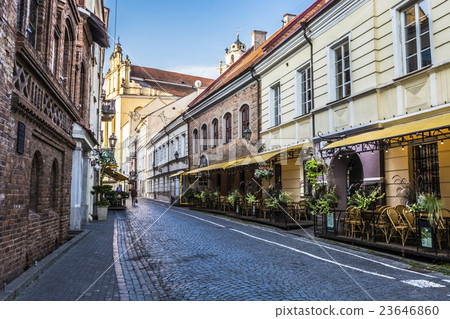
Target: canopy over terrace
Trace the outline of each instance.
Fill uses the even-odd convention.
[[[302,148],[305,144],[294,146],[292,147],[284,148],[256,155],[255,156],[251,155],[247,157],[232,161],[215,164],[200,168],[184,173],[184,174],[189,175],[207,171],[231,169],[253,164],[258,164],[266,162],[274,159],[279,156],[281,159],[291,157],[298,156]]]
[[[114,171],[112,168],[108,167],[106,168],[105,169],[105,173],[116,181],[119,182],[126,181],[130,178],[129,177],[117,171]]]
[[[418,145],[431,142],[442,141],[450,138],[450,114],[446,114],[438,117],[423,119],[405,124],[401,124],[345,138],[339,141],[334,142],[321,149],[322,158],[333,157],[342,151],[365,152],[369,151],[386,150],[390,148],[401,147],[412,145]]]

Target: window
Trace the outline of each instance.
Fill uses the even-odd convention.
[[[194,129],[193,134],[193,144],[192,142],[193,148],[192,146],[193,150],[193,153],[197,153],[198,151],[198,145],[197,147],[198,141],[198,130],[196,129]]]
[[[312,107],[312,95],[311,74],[311,70],[309,67],[297,73],[297,95],[298,99],[297,103],[298,111],[297,113],[300,115],[306,114],[310,112]]]
[[[225,144],[231,141],[232,137],[232,118],[230,113],[228,113],[224,116],[225,128],[225,137],[224,142]]]
[[[65,36],[64,41],[63,66],[63,73],[62,71],[64,85],[67,91],[71,90],[70,89],[70,76],[71,72],[72,50],[72,44],[73,38],[70,31],[66,28]]]
[[[212,127],[213,141],[213,148],[217,146],[219,138],[218,120],[216,119],[214,119],[212,123]]]
[[[429,21],[429,9],[426,1],[421,1],[403,11],[402,15],[403,37],[405,57],[405,63],[406,73],[410,73],[427,66],[432,63],[431,54],[430,26]]]
[[[86,105],[86,88],[87,82],[85,69],[83,64],[81,65],[80,76],[80,81],[79,85],[80,89],[79,98],[80,107],[85,107]]]
[[[203,124],[201,129],[202,135],[202,140],[203,140],[202,144],[202,148],[204,151],[207,150],[207,143],[208,145],[207,138],[207,125],[205,124]]]
[[[34,48],[37,48],[38,30],[38,20],[39,14],[38,16],[39,7],[38,0],[30,0],[29,9],[29,20],[27,32],[28,34],[28,38],[31,44]]]
[[[440,189],[439,168],[438,151],[438,147],[437,143],[432,143],[413,147],[413,168],[414,180],[417,184],[419,192],[424,193],[428,193],[433,194],[440,197]]]
[[[54,37],[54,39],[52,49],[52,72],[55,76],[56,75],[58,66],[59,50],[59,37],[55,32]]]
[[[281,95],[280,86],[281,85],[277,84],[270,89],[271,93],[271,98],[272,120],[272,124],[273,126],[277,126],[281,124]]]
[[[335,99],[340,99],[351,95],[351,80],[350,57],[350,48],[348,38],[345,41],[332,49],[333,57],[334,55],[333,61],[334,65],[332,65],[333,69],[334,79],[334,83]]]
[[[175,147],[173,154],[173,156],[175,156],[175,152],[178,152],[179,156],[180,157],[181,157],[180,142],[179,137],[177,137],[175,138],[175,142],[174,149]]]
[[[182,134],[181,139],[181,148],[180,155],[181,157],[186,156],[186,145],[185,143],[186,139],[186,135],[184,134]]]
[[[244,137],[244,133],[249,127],[249,107],[250,106],[246,105],[241,109],[241,137]]]

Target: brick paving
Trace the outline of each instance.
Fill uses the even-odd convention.
[[[324,240],[313,241],[307,235],[295,234],[270,227],[234,220],[229,218],[196,212],[185,208],[169,208],[168,204],[142,199],[137,207],[129,207],[128,211],[109,214],[107,222],[95,222],[88,226],[93,232],[54,264],[16,299],[21,300],[75,300],[120,256],[120,261],[108,270],[80,300],[339,300],[449,300],[449,277],[439,273],[419,273],[408,269],[409,265],[399,258],[387,258],[370,250],[335,244]]]
[[[59,259],[51,266],[35,281],[16,298],[16,300],[61,301],[88,300],[98,301],[109,300],[119,300],[119,291],[114,267],[107,270],[113,263],[113,250],[114,222],[117,216],[124,214],[124,212],[109,212],[106,221],[94,221],[83,228],[91,230],[91,233]],[[101,276],[105,271],[105,275]],[[98,282],[94,282],[99,278]],[[92,288],[88,289],[92,284]]]

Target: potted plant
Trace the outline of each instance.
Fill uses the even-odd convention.
[[[332,208],[336,207],[338,202],[337,198],[335,194],[335,186],[327,188],[324,193],[320,195],[316,198],[311,198],[306,201],[313,215],[321,215],[326,214],[328,215],[333,214]]]
[[[97,185],[92,187],[92,191],[91,192],[92,194],[97,196],[97,200],[94,204],[97,208],[98,221],[99,220],[106,220],[108,209],[110,202],[105,198],[105,194],[111,191],[113,186],[109,185]]]
[[[431,248],[435,247],[435,243],[434,240],[440,218],[442,203],[440,199],[436,195],[432,194],[418,194],[417,198],[417,202],[406,206],[414,213],[419,217],[423,214],[426,215],[426,219],[418,218],[418,225],[419,229],[420,241],[422,247]]]
[[[254,177],[259,179],[260,178],[266,179],[268,182],[273,177],[274,173],[273,169],[265,165],[263,165],[256,169],[254,173]]]
[[[228,197],[228,201],[232,207],[236,207],[236,213],[239,213],[239,206],[238,202],[241,198],[242,200],[242,195],[240,194],[238,190],[234,190]]]
[[[252,207],[252,214],[255,215],[256,213],[256,207],[257,199],[255,195],[251,193],[247,193],[245,198],[248,204],[248,205]]]
[[[374,210],[374,206],[378,200],[384,197],[385,195],[384,193],[378,196],[381,190],[381,187],[377,186],[371,191],[370,191],[366,189],[360,189],[353,194],[349,201],[349,205],[352,205],[361,210],[370,210],[368,209]]]
[[[326,173],[328,168],[327,164],[320,160],[313,158],[306,163],[306,175],[308,180],[315,189],[318,189],[320,186],[318,181],[319,177],[324,176]]]
[[[279,197],[278,195],[278,200],[280,204],[281,205],[285,207],[289,204],[293,202],[291,196],[291,194],[287,192],[280,192]]]

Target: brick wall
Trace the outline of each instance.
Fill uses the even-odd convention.
[[[204,113],[194,118],[188,119],[189,123],[189,154],[190,170],[198,168],[200,155],[206,155],[209,161],[208,165],[225,162],[239,158],[248,156],[250,152],[257,152],[256,147],[252,146],[244,139],[238,137],[239,127],[239,116],[240,108],[245,104],[249,105],[250,109],[250,128],[252,132],[251,142],[258,142],[258,104],[257,83],[255,83],[218,104],[206,107]],[[201,150],[193,155],[193,146],[192,131],[196,128],[200,131],[202,125],[206,123],[208,127],[208,140],[211,136],[212,120],[218,118],[219,128],[219,141],[217,147],[213,148],[209,145],[206,151]],[[228,112],[232,113],[232,141],[226,144],[223,143],[224,136],[223,135],[223,116]]]
[[[89,114],[88,105],[80,109],[74,99],[79,91],[78,82],[72,79],[72,86],[66,90],[61,82],[63,43],[66,20],[58,17],[68,17],[75,29],[74,33],[77,38],[74,42],[71,60],[72,76],[82,60],[86,62],[86,95],[89,90],[90,43],[88,33],[76,10],[76,0],[67,0],[65,6],[61,8],[62,2],[54,0],[40,2],[46,5],[40,9],[39,43],[36,51],[20,32],[16,33],[18,0],[0,0],[0,182],[0,283],[9,282],[37,261],[41,259],[66,241],[70,216],[70,198],[72,155],[75,145],[71,135],[73,122],[80,122],[88,126]],[[38,197],[37,207],[31,210],[30,201],[32,166],[33,157],[37,154],[40,162]],[[52,62],[51,55],[55,30],[60,30],[58,69],[53,74],[51,70]],[[25,141],[23,154],[17,153],[18,122],[25,123]],[[57,178],[53,178],[52,167],[57,162]]]

